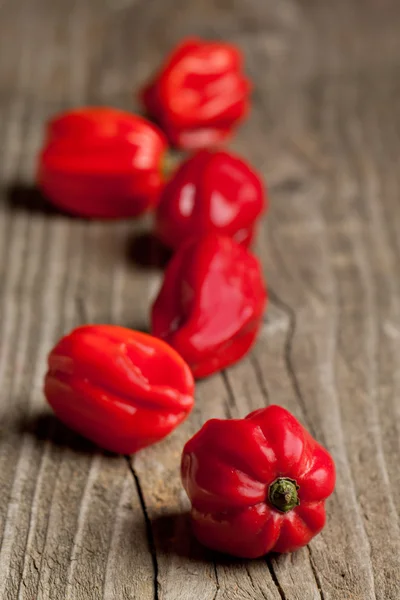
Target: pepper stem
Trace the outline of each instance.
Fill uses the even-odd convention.
[[[289,511],[300,504],[300,502],[297,491],[300,489],[295,480],[288,478],[284,478],[280,477],[270,484],[268,494],[269,501],[278,511],[285,513]]]
[[[160,168],[162,176],[165,181],[168,181],[177,169],[182,161],[182,155],[170,149],[168,149],[163,155]]]

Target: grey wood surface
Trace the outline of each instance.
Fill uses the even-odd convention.
[[[0,15],[0,598],[6,600],[375,600],[400,600],[400,367],[400,108],[400,3],[393,0],[1,0]],[[255,87],[253,113],[231,145],[261,169],[270,187],[271,208],[260,229],[257,246],[270,287],[270,304],[260,338],[252,354],[236,366],[197,385],[196,408],[188,421],[166,440],[130,459],[105,455],[61,426],[46,407],[41,390],[47,352],[59,336],[81,322],[110,322],[139,328],[148,327],[148,306],[158,289],[161,271],[141,265],[145,256],[134,239],[150,225],[149,220],[135,223],[91,223],[63,216],[48,208],[32,188],[37,150],[40,146],[44,121],[54,112],[80,104],[109,104],[130,109],[134,90],[158,64],[167,49],[188,32],[231,40],[242,46]],[[337,463],[338,479],[335,493],[327,504],[327,527],[309,546],[292,555],[249,561],[222,559],[203,550],[191,537],[186,516],[188,504],[180,484],[178,466],[183,443],[210,417],[241,416],[272,401],[289,408],[332,453]]]

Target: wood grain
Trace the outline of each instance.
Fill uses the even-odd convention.
[[[400,5],[394,0],[279,0],[202,0],[198,2],[126,0],[3,0],[0,4],[0,472],[0,598],[7,600],[129,600],[400,600],[400,400],[400,220],[399,193],[400,113],[398,105],[400,54]],[[248,70],[255,82],[253,113],[231,145],[256,165],[268,181],[271,207],[259,230],[257,246],[270,288],[270,304],[257,346],[245,361],[198,384],[194,413],[169,439],[130,458],[108,456],[61,426],[46,409],[41,388],[47,353],[59,336],[81,322],[108,322],[147,329],[149,303],[157,292],[161,275],[157,268],[145,267],[137,238],[152,225],[149,219],[136,223],[91,223],[69,218],[50,209],[33,189],[36,154],[40,146],[45,119],[59,110],[81,104],[111,104],[129,109],[135,102],[133,92],[155,68],[166,51],[187,33],[229,39],[244,48]],[[328,523],[322,534],[295,555],[240,562],[217,556],[200,547],[191,536],[187,518],[188,503],[178,479],[181,446],[209,417],[238,417],[273,402],[288,407],[335,456],[338,475],[336,491],[328,504]]]

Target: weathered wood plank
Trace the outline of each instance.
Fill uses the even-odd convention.
[[[80,306],[88,302],[85,319],[111,320],[109,284],[103,280],[103,265],[96,252],[100,236],[104,242],[107,236],[106,228],[101,229],[59,216],[48,218],[37,205],[32,213],[29,206],[29,194],[16,193],[17,205],[10,206],[5,188],[1,205],[4,239],[2,291],[2,337],[1,352],[2,384],[1,517],[2,542],[0,554],[0,596],[6,598],[97,598],[103,596],[125,598],[153,598],[153,579],[139,499],[126,461],[103,456],[49,419],[40,418],[44,408],[41,390],[46,354],[59,335],[81,321]],[[3,185],[23,184],[31,182],[34,156],[40,143],[44,118],[64,104],[82,101],[78,83],[72,79],[70,99],[63,80],[56,78],[65,44],[61,43],[60,54],[56,51],[53,28],[59,29],[69,9],[64,4],[43,3],[38,11],[44,20],[34,19],[29,31],[21,27],[20,33],[24,36],[21,55],[15,62],[15,93],[2,106],[5,132],[3,136]],[[112,262],[108,262],[107,281],[112,271]],[[134,539],[136,553],[128,552]],[[142,577],[131,578],[134,572],[142,572]],[[33,13],[25,6],[28,20]],[[45,58],[49,47],[55,51]],[[91,304],[97,308],[90,314]]]
[[[0,4],[0,179],[0,597],[9,600],[105,599],[222,600],[268,599],[275,600],[398,600],[400,596],[400,478],[398,464],[400,449],[399,359],[400,355],[400,227],[398,157],[400,147],[397,74],[400,54],[398,27],[400,8],[395,0],[319,2],[312,0],[178,2],[174,0],[77,0],[72,4],[63,0],[7,0]],[[129,109],[133,91],[152,71],[168,48],[186,33],[223,37],[241,44],[246,54],[248,69],[256,84],[253,114],[231,146],[258,166],[270,184],[271,208],[261,228],[257,246],[271,290],[269,310],[256,348],[241,364],[198,384],[196,407],[189,420],[165,441],[128,460],[103,454],[49,418],[41,390],[46,354],[59,335],[81,322],[110,322],[147,329],[149,302],[158,290],[160,271],[140,268],[130,252],[134,238],[151,224],[149,219],[139,223],[88,223],[54,213],[29,191],[45,119],[57,110],[83,103],[109,103]],[[292,556],[237,562],[211,554],[192,539],[187,517],[188,504],[178,479],[182,444],[210,417],[240,417],[273,401],[289,408],[334,455],[338,469],[337,489],[328,504],[328,527],[306,548]]]

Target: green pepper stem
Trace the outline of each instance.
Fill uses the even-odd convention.
[[[268,492],[268,498],[270,503],[279,511],[285,513],[291,510],[300,504],[300,502],[297,491],[300,489],[296,481],[292,479],[280,477],[270,484]]]
[[[162,176],[165,181],[168,181],[177,169],[182,161],[182,155],[175,151],[169,149],[165,151],[165,152],[162,158],[160,169]]]

